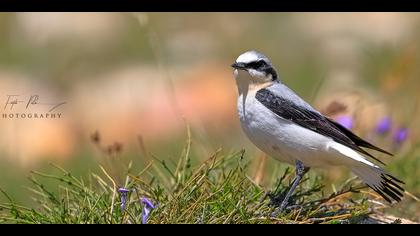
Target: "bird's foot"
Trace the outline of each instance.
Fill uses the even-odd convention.
[[[269,198],[269,204],[270,206],[279,207],[282,203],[284,199],[285,195],[285,193],[277,193],[269,192],[265,195]]]
[[[269,206],[273,206],[274,210],[274,211],[271,215],[272,217],[276,217],[290,207],[293,207],[293,198],[291,197],[286,201],[285,202],[285,197],[287,193],[287,191],[282,191],[284,192],[276,193],[268,192],[264,198],[269,198]]]
[[[292,183],[290,187],[284,191],[270,197],[271,201],[272,204],[273,202],[275,206],[279,206],[277,210],[273,214],[277,215],[285,210],[286,206],[290,204],[291,201],[295,201],[293,199],[293,193],[301,180],[303,176],[309,169],[310,168],[305,168],[305,167],[301,161],[297,160],[296,163],[296,176]],[[278,200],[283,199],[280,201]]]
[[[271,213],[271,217],[276,218],[280,215],[284,213],[290,213],[291,211],[298,210],[303,208],[303,206],[299,204],[288,202],[288,204],[282,204],[278,207],[274,209],[275,210]]]

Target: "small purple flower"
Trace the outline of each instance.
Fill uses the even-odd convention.
[[[140,199],[141,203],[145,206],[143,206],[142,215],[142,223],[145,224],[146,224],[149,217],[150,213],[152,209],[156,208],[156,207],[148,198],[144,197]]]
[[[382,135],[388,132],[391,128],[391,121],[390,117],[384,117],[377,123],[376,130],[377,133]]]
[[[406,128],[399,128],[394,134],[393,138],[395,143],[399,145],[401,144],[407,139],[408,135],[408,129]]]
[[[119,188],[118,191],[121,195],[121,211],[124,212],[126,206],[126,202],[128,194],[129,191],[130,193],[130,190],[123,188]]]
[[[336,117],[336,121],[344,127],[350,130],[351,128],[352,130],[353,124],[353,120],[351,116],[343,115]]]

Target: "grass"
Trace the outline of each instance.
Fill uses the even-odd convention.
[[[145,197],[153,202],[157,208],[151,210],[147,223],[185,223],[189,224],[206,223],[325,223],[333,224],[342,223],[358,223],[383,206],[366,197],[375,195],[363,194],[363,198],[354,193],[365,191],[365,187],[353,179],[347,181],[334,192],[330,194],[324,193],[321,177],[304,179],[293,195],[287,209],[280,214],[273,214],[294,176],[292,169],[274,171],[272,175],[277,177],[271,191],[267,191],[248,175],[250,164],[244,157],[245,150],[224,154],[222,150],[218,150],[203,162],[196,165],[191,165],[191,139],[190,134],[177,163],[161,160],[151,155],[149,163],[140,170],[134,170],[131,162],[123,166],[117,157],[122,148],[117,145],[112,145],[113,148],[102,148],[99,137],[92,137],[99,149],[106,154],[109,162],[99,166],[100,173],[90,173],[88,179],[79,178],[55,164],[50,164],[59,174],[49,174],[33,171],[30,178],[32,195],[37,204],[32,208],[17,204],[4,190],[0,191],[7,197],[8,202],[0,204],[0,221],[4,223],[85,223],[123,224],[142,223],[142,213],[145,206],[140,200]],[[118,190],[121,186],[129,190],[125,210],[121,210],[121,195]],[[42,182],[54,180],[59,191],[47,187]]]

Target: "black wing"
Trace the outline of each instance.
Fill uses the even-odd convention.
[[[291,101],[277,96],[268,89],[261,89],[255,94],[256,99],[273,112],[283,118],[291,121],[303,127],[323,135],[331,138],[335,141],[368,156],[385,165],[385,164],[361,148],[364,147],[372,149],[391,155],[392,154],[373,145],[365,141],[338,123],[316,112],[304,108],[291,102]]]

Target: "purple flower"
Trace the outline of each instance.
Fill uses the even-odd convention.
[[[395,143],[400,145],[401,144],[407,139],[408,135],[408,129],[406,128],[399,128],[394,134],[393,138]]]
[[[145,206],[143,206],[142,215],[142,223],[145,224],[146,224],[149,217],[149,215],[152,209],[156,208],[156,207],[148,198],[144,197],[140,199],[141,203]]]
[[[119,188],[118,191],[121,195],[121,211],[124,212],[126,205],[126,203],[128,192],[130,192],[130,190],[123,188]]]
[[[350,130],[351,128],[352,130],[353,124],[353,120],[351,116],[343,115],[336,117],[336,121],[344,127]]]
[[[377,123],[376,130],[377,133],[382,135],[383,134],[387,133],[391,128],[391,119],[388,117],[384,117]]]

